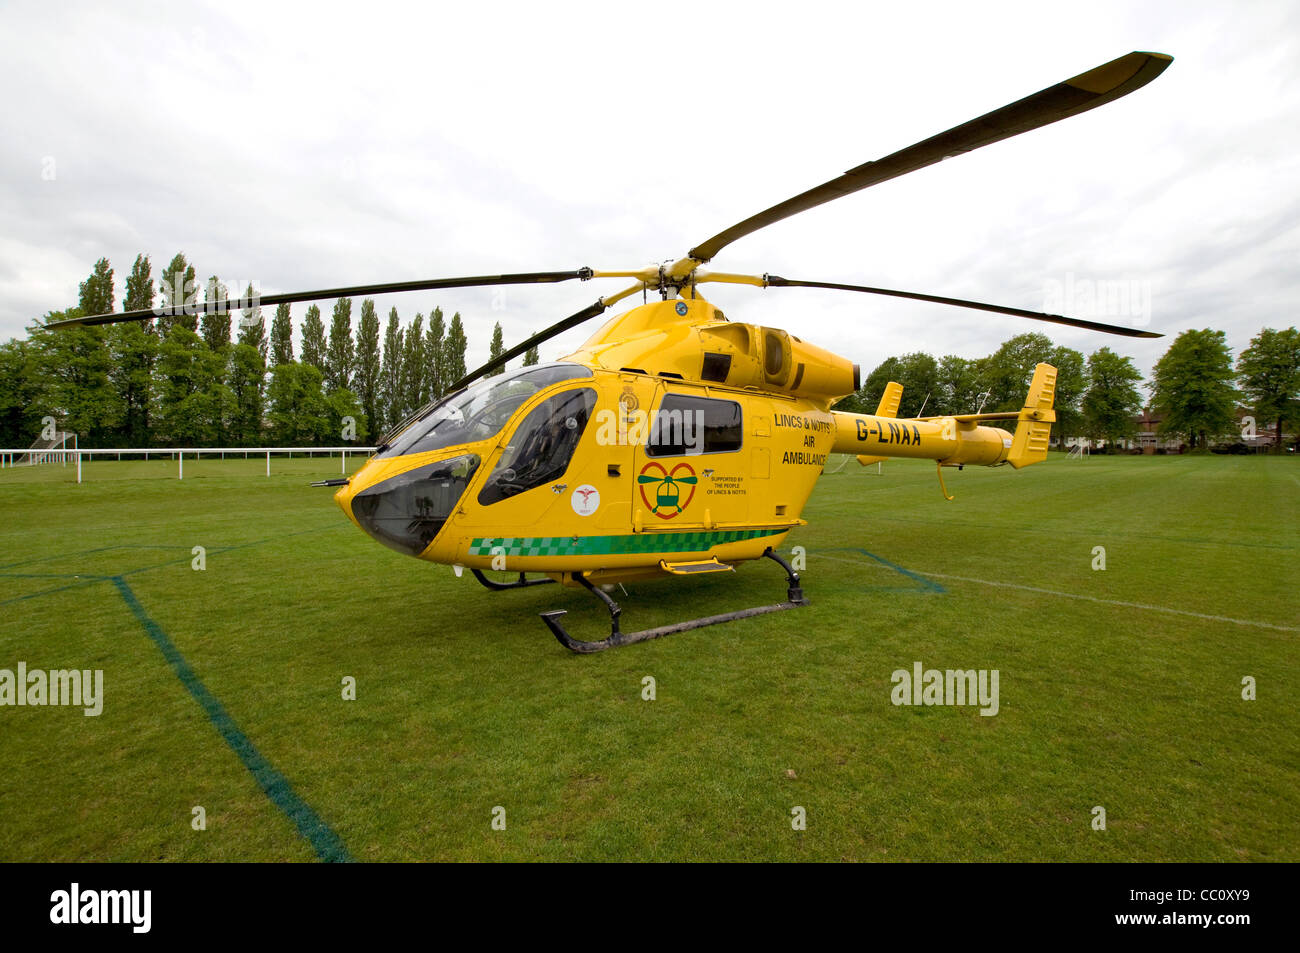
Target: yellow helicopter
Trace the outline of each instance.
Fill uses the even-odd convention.
[[[835,178],[722,231],[671,264],[624,271],[568,271],[438,279],[274,295],[226,304],[232,308],[412,290],[612,278],[631,279],[631,285],[558,322],[475,370],[383,438],[375,453],[352,477],[315,484],[339,487],[334,498],[353,523],[380,542],[410,556],[465,569],[494,591],[552,582],[586,589],[603,602],[611,615],[611,634],[592,642],[571,637],[562,626],[563,609],[541,614],[554,636],[571,651],[587,653],[740,618],[807,605],[798,575],[776,550],[795,526],[830,453],[850,453],[865,464],[897,457],[929,459],[942,466],[1028,466],[1047,458],[1056,369],[1039,363],[1020,412],[897,419],[902,386],[890,383],[874,415],[833,411],[834,403],[861,386],[858,365],[783,330],[730,321],[697,290],[705,283],[836,289],[941,303],[1135,337],[1160,337],[1152,332],[972,301],[866,286],[706,271],[702,267],[730,243],[776,221],[886,180],[1102,105],[1150,83],[1172,60],[1161,53],[1134,52]],[[616,583],[732,570],[736,564],[767,556],[787,572],[786,601],[635,632],[620,630],[620,608],[607,591]],[[525,351],[601,314],[624,298],[651,291],[662,297],[611,318],[577,350],[558,361],[485,378]],[[166,311],[149,310],[68,320],[57,325],[96,324],[147,318]],[[518,575],[505,584],[484,574],[495,569]]]

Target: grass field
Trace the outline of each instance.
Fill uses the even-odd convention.
[[[308,479],[338,475],[339,460],[260,461],[187,461],[181,482],[171,461],[89,463],[79,487],[63,467],[0,471],[0,667],[103,669],[103,714],[53,707],[0,707],[0,860],[446,859],[1300,861],[1300,517],[1300,465],[1289,459],[1214,457],[1094,458],[1079,464],[1054,455],[1045,466],[949,473],[946,503],[929,465],[901,462],[825,475],[787,546],[805,546],[807,607],[583,657],[568,654],[545,630],[536,613],[566,607],[572,632],[595,639],[606,633],[605,615],[587,595],[546,587],[494,594],[444,568],[397,555],[363,536]],[[632,586],[622,601],[627,629],[783,599],[784,581],[775,565],[744,565],[736,575]],[[975,707],[892,705],[892,672],[913,667],[999,670],[999,713],[984,718]],[[206,548],[206,570],[192,569],[193,546]],[[1243,700],[1243,677],[1257,680],[1257,700]],[[806,809],[806,830],[792,830],[793,807]],[[192,829],[193,807],[205,808],[207,830]],[[1092,829],[1095,806],[1105,807],[1106,830]],[[356,701],[343,700],[341,684],[356,678]],[[642,700],[644,677],[655,678],[656,699]],[[1105,571],[1093,570],[1096,546],[1105,547]],[[491,827],[496,807],[504,808],[505,830]]]

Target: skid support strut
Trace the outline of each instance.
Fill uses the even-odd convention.
[[[566,631],[560,621],[567,610],[558,610],[542,613],[541,617],[560,643],[575,653],[588,654],[648,640],[675,633],[783,610],[801,607],[810,604],[803,594],[799,576],[783,558],[769,547],[762,555],[775,561],[785,570],[787,577],[787,600],[776,604],[753,607],[727,613],[699,618],[636,632],[623,632],[620,628],[621,608],[608,593],[593,585],[580,573],[575,573],[574,578],[585,588],[603,602],[611,617],[611,631],[609,636],[599,641],[589,641],[572,638]]]

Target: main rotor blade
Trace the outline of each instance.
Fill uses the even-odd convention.
[[[227,299],[220,302],[190,303],[188,312],[184,306],[145,309],[68,319],[50,323],[46,328],[56,328],[86,325],[102,325],[167,316],[174,317],[194,316],[209,313],[208,306],[219,306],[229,313],[246,308],[324,299],[464,287],[561,282],[575,279],[586,280],[593,276],[592,269],[584,267],[576,271],[528,273],[454,278],[445,278],[355,286],[313,291],[263,295],[250,299]]]
[[[507,362],[523,354],[531,348],[537,346],[582,323],[601,314],[619,300],[643,289],[645,284],[640,282],[616,294],[602,298],[586,308],[550,326],[470,372],[454,383],[444,392],[448,394],[456,392],[490,371],[503,369]]]
[[[1159,333],[1080,319],[1054,314],[1026,310],[955,298],[849,284],[786,279],[768,274],[765,278],[767,286],[782,287],[803,287],[860,292],[943,304],[1009,315],[1130,337],[1145,338],[1158,338],[1164,336]]]
[[[1171,56],[1159,53],[1133,52],[885,157],[853,168],[839,177],[785,201],[728,228],[692,249],[687,256],[699,263],[711,261],[723,247],[766,226],[819,205],[944,160],[1089,110],[1125,95],[1151,82],[1173,61]]]

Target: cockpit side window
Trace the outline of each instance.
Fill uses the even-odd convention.
[[[562,478],[592,414],[597,398],[594,389],[582,388],[563,391],[547,399],[531,411],[519,426],[478,496],[479,503],[488,505]]]

